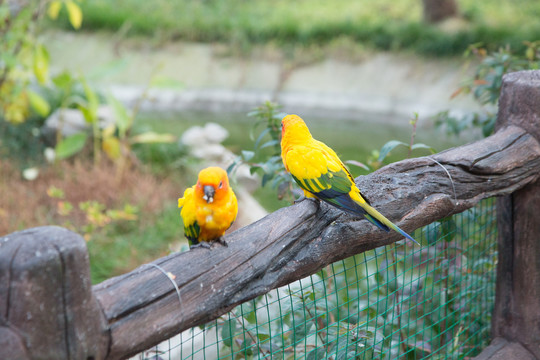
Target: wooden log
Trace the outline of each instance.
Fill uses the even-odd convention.
[[[102,359],[106,357],[109,341],[106,321],[91,290],[88,255],[85,242],[80,236],[68,230],[57,227],[40,227],[14,233],[0,239],[0,359]]]
[[[536,70],[530,70],[511,73],[504,75],[499,104],[499,109],[496,128],[497,130],[510,125],[514,125],[520,127],[540,141],[540,71]]]
[[[107,319],[111,335],[109,359],[122,358],[141,351],[193,326],[215,319],[237,305],[273,289],[309,275],[333,262],[401,239],[397,233],[380,231],[368,222],[349,215],[327,205],[308,200],[279,210],[259,221],[227,236],[228,248],[217,244],[210,249],[196,249],[188,252],[173,254],[121,276],[110,279],[93,287]],[[359,187],[382,213],[408,231],[472,207],[484,198],[509,194],[537,180],[540,175],[540,145],[535,138],[519,127],[510,126],[479,142],[443,152],[433,156],[402,161],[383,168],[372,174],[356,179]],[[169,277],[155,267],[173,275],[178,294]]]
[[[493,337],[502,337],[521,344],[537,358],[540,359],[540,225],[539,217],[540,211],[540,181],[535,181],[503,198],[497,200],[497,219],[499,234],[498,244],[499,248],[499,258],[497,270],[497,282],[495,307],[492,319],[492,327]],[[540,71],[524,71],[504,75],[496,127],[498,129],[516,125],[524,129],[532,136],[540,141]]]
[[[479,355],[474,358],[474,360],[536,360],[537,358],[526,349],[518,342],[510,342],[503,338],[495,338],[489,346]]]

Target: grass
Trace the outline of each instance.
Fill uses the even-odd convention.
[[[42,167],[38,178],[33,181],[21,180],[19,169],[8,160],[0,159],[0,227],[0,236],[26,228],[48,225],[59,225],[85,235],[90,255],[92,281],[96,283],[128,271],[141,264],[165,255],[169,252],[172,246],[178,249],[183,238],[181,224],[176,206],[176,200],[184,186],[172,176],[164,177],[152,175],[141,168],[131,168],[120,180],[116,175],[113,166],[104,162],[98,166],[94,166],[88,161],[61,162],[55,166]],[[89,214],[79,209],[79,204],[88,201],[97,201],[108,210],[122,209],[127,204],[137,206],[137,219],[113,221],[102,226],[96,224],[100,221],[89,218]],[[54,187],[64,193],[59,197],[50,196],[50,189]],[[74,208],[68,213],[61,213],[68,201]],[[93,229],[87,233],[88,225]]]
[[[337,0],[333,1],[313,0],[300,0],[293,2],[281,0],[262,0],[250,1],[236,0],[220,1],[216,0],[202,1],[180,0],[174,1],[160,0],[149,2],[141,0],[124,0],[112,2],[103,0],[89,0],[81,3],[84,15],[83,30],[106,30],[115,32],[122,28],[128,35],[143,35],[151,37],[153,41],[182,40],[208,42],[224,42],[236,45],[244,49],[252,45],[275,41],[281,44],[325,44],[344,37],[350,38],[357,43],[379,50],[410,50],[427,55],[443,56],[461,54],[470,44],[481,42],[495,48],[509,44],[516,50],[522,49],[524,40],[532,41],[540,38],[540,2],[533,0],[514,1],[510,0],[458,0],[461,20],[438,25],[428,25],[422,22],[421,0],[403,0],[398,2],[390,0],[369,1]],[[65,10],[59,25],[69,28]]]
[[[91,261],[91,274],[93,283],[98,283],[116,275],[128,272],[140,265],[154,260],[179,250],[184,243],[183,228],[175,201],[167,201],[162,209],[154,214],[143,214],[144,217],[149,216],[148,220],[137,222],[124,222],[113,225],[106,233],[96,237],[87,244]]]

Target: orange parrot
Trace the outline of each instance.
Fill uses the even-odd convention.
[[[236,219],[238,208],[236,196],[230,187],[226,171],[218,167],[209,167],[200,171],[198,175],[198,180],[195,185],[185,190],[183,197],[178,199],[178,207],[181,209],[180,214],[183,220],[184,226],[184,233],[190,244],[190,248],[200,247],[198,246],[209,248],[212,241],[216,241],[221,243],[226,246],[225,241],[221,238]]]
[[[393,229],[408,239],[418,244],[413,238],[373,208],[370,204],[362,195],[355,183],[353,177],[335,152],[325,144],[313,138],[304,121],[298,115],[287,115],[282,120],[281,154],[283,163],[287,171],[289,171],[296,182],[303,190],[306,198],[315,198],[326,202],[340,209],[356,215],[362,215],[368,220],[381,229],[387,231]]]

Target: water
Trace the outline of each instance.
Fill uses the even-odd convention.
[[[406,118],[389,121],[385,117],[373,115],[365,115],[364,120],[348,119],[330,120],[316,117],[304,118],[315,138],[324,142],[335,150],[340,156],[342,160],[353,160],[367,165],[374,150],[380,150],[385,143],[391,140],[399,140],[409,145],[411,139],[412,127],[409,123],[410,119]],[[161,112],[141,113],[137,120],[137,126],[159,132],[167,132],[179,136],[188,128],[197,125],[203,125],[208,122],[218,123],[228,130],[230,134],[223,144],[237,155],[242,150],[253,150],[254,142],[250,137],[250,133],[257,135],[262,131],[262,126],[253,132],[254,118],[249,117],[244,113],[222,113],[189,111],[191,112]],[[420,119],[414,143],[424,143],[433,148],[437,152],[453,147],[461,145],[474,140],[474,135],[470,134],[461,138],[449,137],[441,130],[435,128],[428,120]],[[257,190],[255,195],[265,208],[272,211],[287,204],[276,199],[275,190],[267,188]],[[389,163],[406,158],[408,149],[404,146],[397,148],[390,155],[384,162]],[[357,166],[349,165],[351,172],[353,176],[364,175],[371,172]],[[429,155],[429,150],[419,149],[412,153],[413,157]]]

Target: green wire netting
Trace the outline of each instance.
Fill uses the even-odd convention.
[[[315,274],[275,290],[237,307],[231,312],[208,324],[188,330],[138,355],[138,359],[329,359],[467,359],[480,353],[490,340],[490,325],[495,293],[495,271],[497,259],[495,211],[493,199],[488,199],[471,209],[429,225],[416,231],[413,236],[423,244],[422,248],[402,243],[383,247],[336,262]]]

